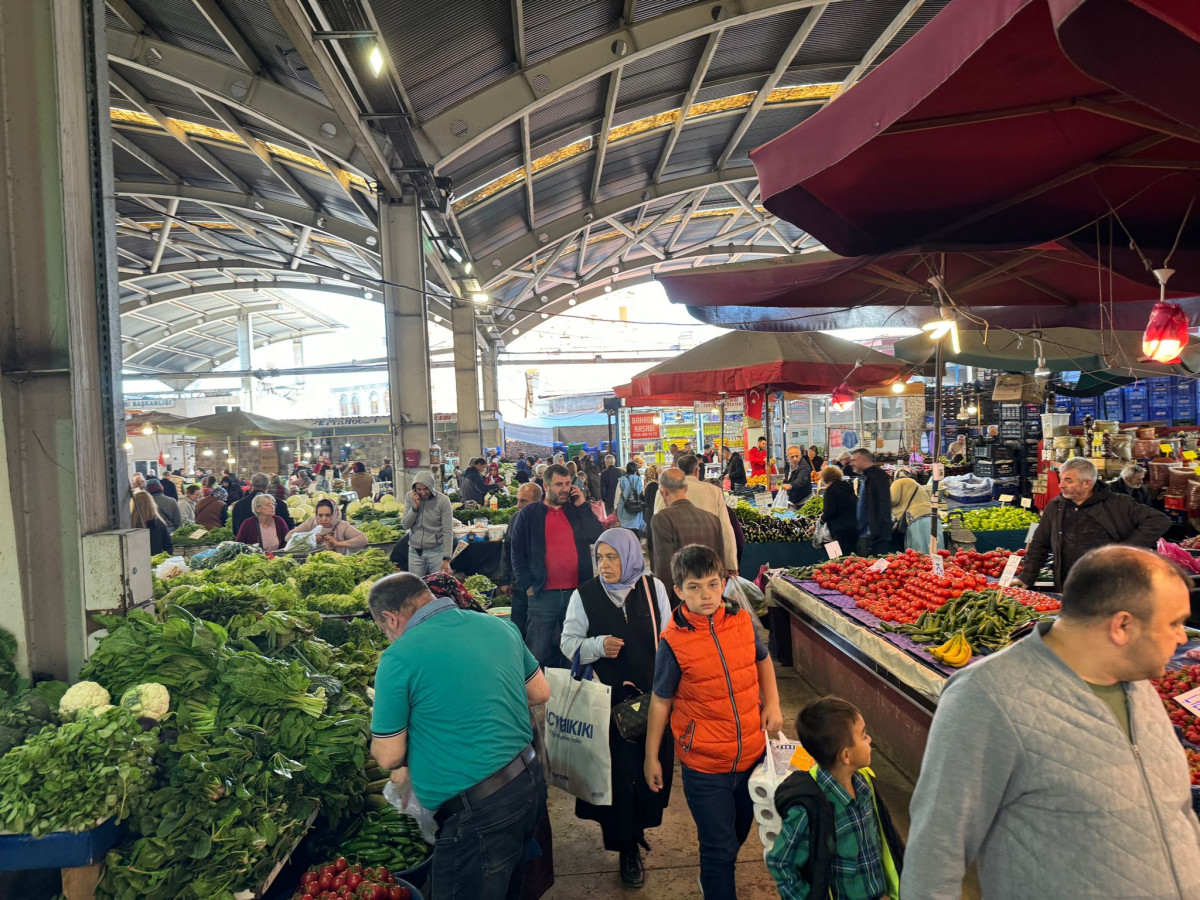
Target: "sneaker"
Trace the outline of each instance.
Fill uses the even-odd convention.
[[[620,877],[623,885],[628,888],[640,889],[644,884],[644,871],[639,849],[620,851]]]

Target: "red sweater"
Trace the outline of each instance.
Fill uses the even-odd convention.
[[[747,450],[746,457],[751,467],[751,477],[757,476],[766,475],[766,470],[767,454],[764,449],[760,449],[756,446]]]

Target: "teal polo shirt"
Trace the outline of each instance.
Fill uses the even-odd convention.
[[[450,599],[440,598],[419,609],[400,636],[382,653],[377,671],[371,728],[373,737],[393,737],[407,732],[407,756],[413,790],[421,804],[430,810],[495,773],[518,755],[533,738],[525,686],[540,668],[513,624],[492,615],[460,609]]]

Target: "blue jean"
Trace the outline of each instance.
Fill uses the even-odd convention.
[[[736,858],[754,823],[753,806],[747,783],[754,767],[744,772],[714,774],[698,772],[682,764],[683,790],[697,828],[700,849],[700,883],[706,900],[736,900],[735,873]]]
[[[433,851],[432,876],[432,895],[440,900],[516,900],[521,896],[525,853],[546,803],[546,787],[540,764],[535,759],[529,767],[506,785],[475,805],[468,804],[441,825]]]
[[[565,668],[571,664],[563,655],[560,648],[561,635],[566,612],[573,589],[551,590],[542,589],[527,597],[525,639],[526,644],[541,666]]]
[[[409,546],[408,569],[410,573],[422,577],[440,572],[443,559],[443,552],[441,547],[424,550],[419,550]]]

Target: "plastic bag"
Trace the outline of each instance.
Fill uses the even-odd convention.
[[[1157,553],[1178,564],[1188,572],[1194,574],[1200,574],[1200,560],[1176,544],[1172,543],[1160,538],[1157,544]]]
[[[423,807],[412,791],[411,783],[406,787],[402,789],[390,780],[384,787],[383,796],[392,806],[416,820],[423,838],[430,846],[435,843],[438,827],[434,818],[434,812]]]
[[[178,556],[172,556],[165,560],[156,567],[154,571],[155,576],[161,580],[166,580],[183,574],[189,571],[188,563],[184,557]]]
[[[763,605],[763,614],[765,614],[765,597],[752,583],[739,576],[727,579],[724,597],[736,601],[740,607],[750,615],[756,637],[764,644],[769,640],[769,631],[762,623],[758,613],[752,604],[747,592],[749,590],[753,592]]]

